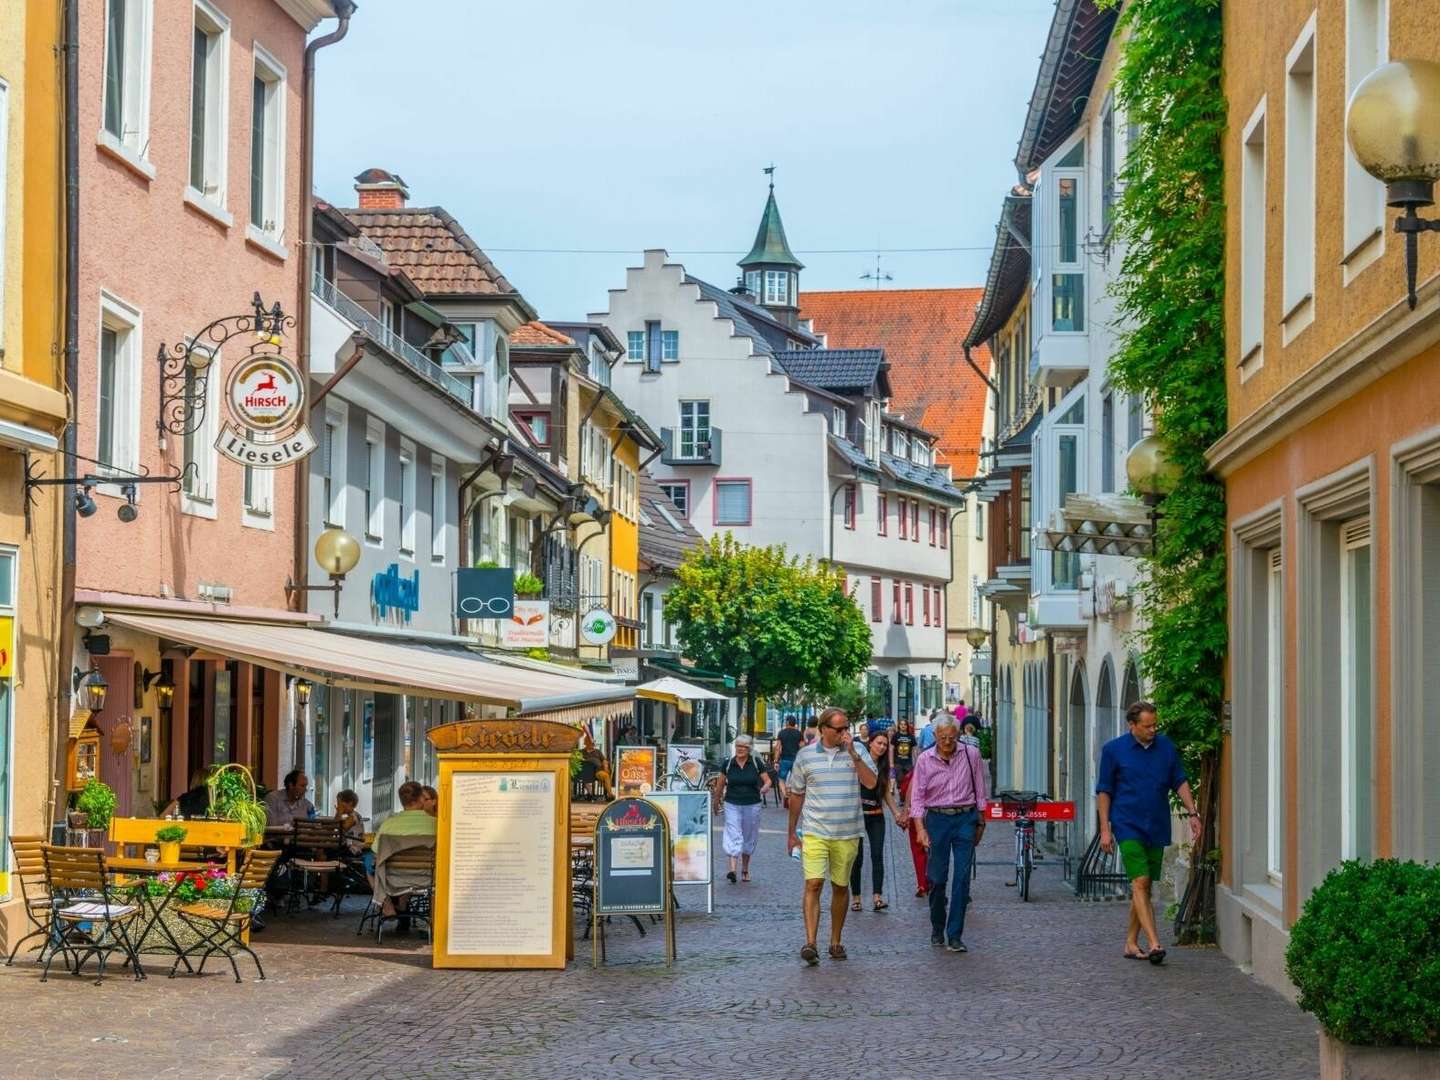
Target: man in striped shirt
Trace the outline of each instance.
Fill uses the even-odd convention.
[[[830,877],[832,892],[830,957],[835,960],[847,959],[841,936],[848,905],[850,871],[863,833],[859,786],[873,787],[877,783],[876,766],[864,746],[852,741],[848,718],[842,709],[828,708],[819,715],[819,739],[799,750],[788,781],[789,807],[788,852],[800,847],[805,880],[803,911],[807,940],[800,957],[812,967],[820,962],[817,945],[821,898],[825,877]],[[797,824],[803,825],[803,846],[797,834]]]

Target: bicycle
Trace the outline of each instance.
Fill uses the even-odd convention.
[[[671,791],[699,791],[712,789],[714,780],[718,775],[718,770],[708,762],[697,758],[681,760],[674,771],[663,777],[663,789]]]
[[[1015,880],[1009,884],[1013,887],[1018,887],[1022,902],[1028,902],[1035,847],[1035,826],[1031,816],[1038,801],[1050,799],[1048,794],[1031,791],[1005,791],[997,793],[1005,818],[1015,820],[1015,847],[1014,864]]]

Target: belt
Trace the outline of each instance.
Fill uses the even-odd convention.
[[[976,808],[974,804],[948,807],[932,807],[926,808],[931,812],[946,815],[957,815],[974,811]]]

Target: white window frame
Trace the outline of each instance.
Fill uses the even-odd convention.
[[[754,524],[754,492],[752,479],[739,477],[718,479],[715,482],[713,523],[717,526],[746,527]],[[747,512],[745,521],[721,520],[721,504],[720,491],[721,487],[735,487],[743,486],[747,494]]]
[[[744,279],[745,287],[750,296],[758,299],[761,291],[761,273],[757,270],[747,270],[744,274]]]
[[[230,20],[206,0],[193,0],[193,26],[212,40],[206,55],[205,125],[202,151],[201,186],[194,185],[194,157],[187,156],[186,188],[184,195],[186,202],[228,226],[233,220],[226,209],[228,176]],[[191,45],[191,108],[188,113],[187,134],[192,156],[194,141],[193,116],[194,51]]]
[[[270,531],[274,531],[274,469],[246,466],[243,473],[249,478],[250,499],[245,498],[245,487],[242,481],[242,526]],[[257,442],[273,441],[261,433],[252,433]]]
[[[1283,769],[1285,742],[1285,671],[1284,666],[1285,642],[1283,558],[1279,547],[1269,550],[1266,585],[1267,593],[1267,636],[1266,737],[1267,753],[1266,820],[1266,874],[1272,885],[1280,886],[1283,881],[1284,820]]]
[[[328,477],[330,484],[330,497],[326,505],[321,507],[324,526],[346,528],[346,516],[348,481],[348,462],[346,413],[328,401],[322,436],[330,438],[330,455]],[[326,475],[324,457],[321,461],[321,493],[323,501]],[[320,451],[324,454],[323,444]]]
[[[431,559],[433,564],[442,565],[447,561],[447,546],[448,515],[447,508],[448,492],[446,488],[446,463],[444,458],[432,454],[430,472],[431,481],[430,504],[431,536]]]
[[[1364,841],[1363,853],[1357,825],[1360,798],[1374,799],[1374,739],[1374,606],[1373,583],[1375,550],[1372,546],[1369,517],[1345,521],[1340,527],[1340,726],[1341,788],[1340,792],[1341,858],[1373,857],[1373,809],[1370,815],[1372,836]],[[1357,772],[1362,765],[1356,760],[1357,720],[1354,708],[1355,686],[1358,670],[1362,667],[1371,672],[1370,683],[1371,705],[1364,720],[1372,726],[1369,761],[1365,763],[1370,775],[1362,779]],[[1353,592],[1356,552],[1366,549],[1371,583],[1367,590],[1371,601],[1365,612],[1356,613]],[[1369,623],[1370,648],[1365,657],[1357,656],[1350,624],[1359,614]],[[1363,539],[1348,539],[1352,531],[1362,531]]]
[[[1286,342],[1314,319],[1316,216],[1316,150],[1317,68],[1316,17],[1313,12],[1306,26],[1287,55],[1285,86],[1284,198],[1282,264],[1282,321]]]
[[[256,79],[264,85],[266,97],[263,107],[265,144],[261,180],[262,200],[258,222],[252,193],[250,219],[247,223],[247,237],[263,246],[283,244],[285,236],[285,191],[287,74],[285,66],[257,41],[253,43],[254,61],[252,96]],[[255,165],[253,154],[254,141],[252,130],[251,189],[253,194]],[[254,115],[252,100],[252,124]]]
[[[667,329],[660,328],[661,363],[679,363],[679,330]]]
[[[383,545],[385,534],[385,457],[386,435],[384,423],[373,419],[367,419],[365,459],[363,463],[365,471],[365,485],[362,490],[370,494],[369,514],[363,525],[365,540],[373,545]],[[365,501],[362,497],[362,510]]]
[[[846,437],[847,419],[846,410],[840,406],[832,406],[831,421],[831,432],[838,437],[842,438]]]
[[[412,441],[402,438],[399,445],[398,462],[398,479],[399,551],[401,556],[411,560],[415,559],[418,509],[417,505],[418,491],[416,448]]]
[[[126,0],[123,53],[126,58],[121,73],[120,133],[113,133],[106,126],[107,106],[106,97],[109,81],[106,70],[109,54],[109,8],[107,0],[103,18],[107,33],[101,67],[101,123],[96,143],[147,179],[153,179],[157,172],[148,158],[151,84],[153,0]]]
[[[1265,229],[1268,216],[1266,204],[1266,100],[1263,96],[1243,128],[1241,136],[1240,267],[1240,331],[1239,358],[1242,380],[1263,365],[1266,271]]]
[[[770,305],[793,306],[793,299],[791,283],[794,276],[788,271],[782,270],[765,270],[763,278],[764,293],[763,304]]]
[[[646,357],[646,330],[627,330],[626,345],[626,355],[625,359],[627,363],[643,363]]]
[[[667,480],[659,482],[659,486],[665,495],[677,509],[682,517],[688,520],[690,512],[690,483],[685,480]],[[683,492],[683,500],[675,500],[674,489]]]
[[[218,417],[220,406],[220,390],[223,379],[223,362],[220,352],[211,352],[191,340],[192,353],[210,356],[204,372],[197,372],[196,377],[205,377],[204,415],[198,427],[189,437],[195,467],[193,485],[188,491],[182,481],[180,505],[182,513],[214,520],[218,518],[218,454],[214,446],[218,431]],[[182,471],[191,463],[184,456],[184,436],[182,436]]]
[[[100,459],[98,411],[99,395],[101,333],[106,327],[124,335],[123,343],[117,338],[115,381],[112,394],[114,415],[112,422],[113,453],[109,469],[97,465],[97,473],[116,475],[139,472],[140,417],[142,398],[140,371],[143,352],[143,319],[140,310],[102,289],[96,343],[97,366],[95,387],[97,412],[95,427],[95,458]],[[105,484],[96,489],[101,493],[122,498],[119,485]]]
[[[712,420],[711,403],[709,399],[686,399],[678,402],[678,419],[676,431],[677,444],[675,448],[675,454],[678,460],[700,460],[699,445],[703,442],[709,443]],[[700,406],[704,409],[704,424],[700,424]],[[690,443],[689,448],[685,448],[688,433]],[[700,437],[702,429],[705,435],[704,440]]]
[[[1385,249],[1386,202],[1384,184],[1366,172],[1345,140],[1343,266],[1343,281],[1347,286],[1359,273],[1378,259]],[[1346,101],[1350,98],[1360,81],[1389,60],[1389,0],[1346,0]]]

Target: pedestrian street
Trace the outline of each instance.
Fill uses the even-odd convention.
[[[592,971],[590,943],[576,940],[576,958],[563,972],[433,970],[423,935],[387,934],[381,945],[355,935],[360,898],[350,898],[338,920],[323,907],[273,919],[254,939],[269,978],[235,984],[225,965],[170,982],[161,971],[139,985],[118,972],[99,986],[58,973],[44,986],[30,963],[0,970],[0,1062],[7,1080],[106,1076],[118,1080],[204,1073],[216,1077],[474,1077],[537,1078],[696,1077],[983,1077],[994,1080],[1214,1077],[1284,1080],[1316,1076],[1316,1036],[1310,1018],[1233,966],[1217,949],[1172,949],[1163,968],[1123,960],[1124,902],[1076,902],[1053,858],[1038,864],[1028,905],[1004,884],[1013,834],[1003,822],[992,825],[983,844],[963,956],[933,947],[902,834],[892,828],[886,844],[888,911],[870,911],[867,864],[865,911],[846,914],[847,961],[803,966],[800,863],[784,855],[784,812],[766,807],[750,884],[727,883],[716,830],[716,911],[706,916],[700,887],[679,888],[678,962],[667,971],[658,925],[643,940],[618,916],[609,928],[609,964]]]

